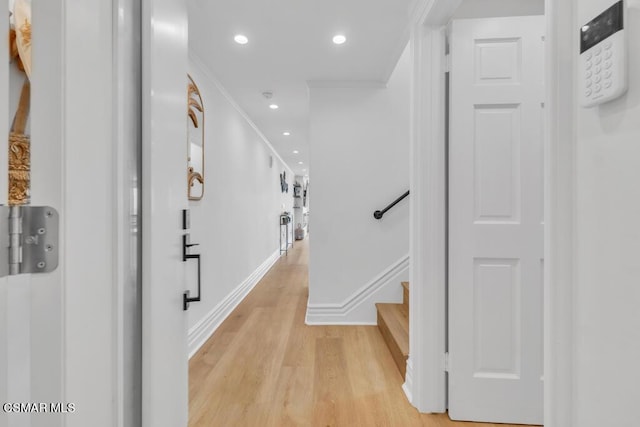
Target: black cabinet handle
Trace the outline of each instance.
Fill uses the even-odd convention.
[[[200,254],[188,254],[187,251],[189,247],[197,246],[199,244],[192,244],[188,243],[188,234],[183,235],[183,236],[183,263],[190,259],[194,259],[197,260],[198,277],[197,288],[197,295],[194,297],[190,297],[190,291],[185,291],[183,295],[183,309],[184,311],[188,310],[190,302],[201,302],[201,258]]]

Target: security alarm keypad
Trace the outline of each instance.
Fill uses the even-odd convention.
[[[582,85],[582,105],[588,107],[609,101],[622,95],[627,90],[627,83],[626,36],[624,26],[624,16],[625,12],[624,1],[620,0],[581,28],[580,49],[581,64],[580,68]]]

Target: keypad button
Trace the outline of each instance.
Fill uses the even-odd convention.
[[[604,82],[604,87],[606,88],[610,88],[612,86],[612,82],[609,80],[608,80]]]
[[[595,92],[597,93],[601,91],[601,86],[600,84],[596,84],[594,88]]]
[[[612,52],[610,51],[606,51],[604,55],[605,59],[610,59],[612,55]]]
[[[589,88],[591,87],[593,83],[592,80],[587,80],[586,83],[586,87]]]
[[[586,60],[591,60],[592,58],[592,54],[591,52],[587,52],[585,56]]]
[[[590,70],[586,72],[585,77],[588,79],[592,77],[592,70],[591,72]]]
[[[607,69],[611,68],[612,64],[612,62],[610,61],[606,61],[605,64],[604,63],[606,69]]]
[[[595,72],[596,74],[601,72],[602,69],[600,65],[599,65],[595,67]]]
[[[612,71],[610,70],[606,70],[604,74],[605,78],[610,78],[612,75]]]
[[[607,50],[611,49],[612,45],[612,42],[610,41],[606,41],[604,45],[604,48]]]
[[[588,97],[592,95],[592,90],[590,89],[586,89],[585,94]]]
[[[595,82],[598,83],[601,81],[601,77],[600,75],[596,75],[595,78]]]
[[[595,55],[599,55],[602,51],[602,49],[599,45],[598,48],[597,46],[594,52],[595,52]]]
[[[595,60],[595,64],[597,65],[601,63],[602,62],[602,58],[600,57],[596,57]]]
[[[588,70],[592,68],[592,63],[591,61],[587,61],[586,65],[586,69]]]

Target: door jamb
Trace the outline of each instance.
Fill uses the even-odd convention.
[[[415,9],[411,40],[413,60],[411,142],[411,186],[412,190],[410,247],[412,263],[410,269],[411,294],[410,303],[410,355],[407,365],[407,380],[403,388],[412,404],[421,412],[446,412],[445,344],[446,340],[445,290],[446,270],[446,205],[445,124],[445,75],[446,65],[445,48],[446,26],[462,0],[426,0]]]
[[[577,135],[575,114],[578,107],[576,99],[576,53],[578,27],[575,23],[576,0],[545,0],[545,10],[547,30],[546,41],[546,96],[547,100],[546,117],[545,154],[545,228],[544,317],[544,426],[549,427],[570,427],[574,425],[574,399],[575,392],[574,369],[574,335],[575,265],[576,232],[575,227],[577,217],[575,202],[576,189],[575,180],[576,139]]]
[[[410,348],[406,381],[403,387],[411,403],[421,412],[446,412],[446,378],[444,370],[445,338],[445,214],[444,200],[446,188],[444,160],[444,73],[446,62],[444,54],[444,29],[462,0],[417,0],[412,14],[411,49],[413,60],[411,130],[411,251]],[[545,182],[544,358],[544,424],[548,427],[572,427],[574,381],[572,368],[574,359],[574,321],[573,317],[575,225],[575,145],[576,137],[574,89],[575,85],[574,34],[575,1],[545,0],[546,38],[546,87]]]

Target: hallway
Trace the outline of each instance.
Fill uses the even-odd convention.
[[[402,391],[402,379],[376,326],[308,326],[304,323],[308,291],[308,238],[296,244],[287,257],[283,256],[192,359],[189,367],[190,427],[237,426],[399,426],[454,427],[495,426],[491,424],[451,422],[445,414],[431,415],[420,414],[408,402]]]

